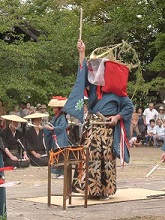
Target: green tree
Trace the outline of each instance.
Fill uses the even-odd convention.
[[[74,0],[29,0],[22,3],[18,0],[0,0],[0,33],[8,33],[15,37],[15,33],[12,28],[18,26],[31,27],[39,31],[40,35],[37,42],[24,42],[24,36],[20,35],[12,44],[8,44],[1,40],[0,43],[0,75],[1,79],[0,90],[1,98],[7,102],[13,104],[22,100],[26,101],[29,96],[33,105],[36,102],[48,102],[51,95],[63,95],[67,96],[70,92],[73,84],[74,84],[78,61],[78,55],[76,47],[76,43],[79,35],[79,27],[80,7],[83,7],[83,28],[82,37],[86,44],[87,49],[86,54],[88,55],[97,47],[119,43],[124,40],[133,46],[136,50],[140,59],[143,78],[139,73],[131,72],[130,77],[130,81],[128,89],[130,97],[133,95],[135,103],[145,105],[151,99],[155,97],[157,92],[163,89],[165,81],[161,78],[164,72],[164,58],[165,54],[164,43],[164,12],[165,6],[162,1],[158,0],[147,1],[131,0],[127,1],[115,0],[104,1],[100,0],[97,1],[93,0],[86,1]]]

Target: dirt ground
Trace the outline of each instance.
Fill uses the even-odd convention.
[[[31,167],[23,169],[17,169],[13,171],[6,172],[6,182],[15,181],[21,181],[21,184],[14,187],[7,187],[7,208],[8,220],[53,220],[55,219],[60,220],[75,219],[84,220],[88,219],[93,220],[103,219],[112,220],[161,220],[165,219],[165,196],[141,200],[103,204],[88,206],[88,208],[80,207],[69,208],[65,211],[63,211],[62,207],[56,206],[47,207],[47,204],[33,202],[22,200],[25,198],[37,197],[42,196],[47,196],[47,167]],[[160,166],[149,178],[145,178],[145,175],[160,161],[162,152],[160,148],[146,147],[140,147],[138,148],[131,148],[130,152],[131,154],[131,160],[129,164],[125,164],[124,170],[121,169],[119,159],[117,162],[117,184],[118,188],[142,188],[156,190],[165,190],[165,163]],[[53,179],[54,190],[58,193],[62,191],[63,181],[59,179]]]

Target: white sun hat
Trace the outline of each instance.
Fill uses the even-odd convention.
[[[20,122],[27,123],[27,120],[16,115],[2,115],[1,117],[4,119],[11,121]]]
[[[30,114],[24,117],[25,119],[29,119],[40,118],[47,117],[50,115],[47,113],[39,113],[35,112],[37,113]]]

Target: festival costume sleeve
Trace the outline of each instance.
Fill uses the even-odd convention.
[[[87,66],[85,58],[82,64],[82,67],[79,66],[78,71],[77,78],[72,90],[63,108],[63,111],[68,114],[75,117],[76,118],[83,123],[84,113],[84,107],[83,109],[84,103],[84,91],[87,86],[88,86],[87,75],[88,71]]]
[[[132,103],[130,99],[127,97],[120,97],[120,109],[121,109],[119,113],[123,119],[123,120],[127,121],[130,120],[133,112],[133,108],[134,108]]]
[[[59,134],[64,130],[65,130],[67,126],[67,122],[65,116],[62,116],[58,119],[59,123],[58,125],[54,127],[54,132],[57,136]]]

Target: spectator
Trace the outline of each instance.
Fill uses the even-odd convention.
[[[41,111],[41,104],[39,102],[36,106],[36,108],[35,112],[36,112],[40,113]]]
[[[26,103],[25,102],[21,102],[20,105],[20,117],[24,118],[22,117],[26,116],[24,110],[26,107]]]
[[[66,102],[66,97],[56,96],[51,99],[48,105],[48,106],[53,107],[54,116],[50,124],[45,126],[44,131],[46,139],[47,147],[48,145],[48,150],[52,149],[53,150],[61,147],[65,147],[69,146],[67,134],[66,130],[68,125],[67,120],[63,111],[63,107]],[[63,178],[64,171],[62,166],[61,168],[60,166],[52,171],[54,172],[56,178]]]
[[[12,111],[8,114],[12,115],[16,115],[20,117],[21,113],[20,112],[19,106],[17,105],[15,105],[13,111]],[[17,129],[21,131],[21,122],[20,124],[19,122],[18,127]]]
[[[149,142],[153,141],[154,134],[155,136],[156,134],[155,120],[153,119],[151,119],[150,122],[150,124],[147,128],[147,133],[145,138],[145,142],[144,145],[148,146],[149,144]]]
[[[20,117],[21,113],[20,112],[19,106],[17,105],[15,105],[13,111],[12,111],[8,114],[12,115],[16,115]]]
[[[130,146],[131,147],[135,147],[133,146],[137,147],[142,146],[142,140],[140,135],[136,136],[138,137],[132,137],[129,142]]]
[[[9,121],[9,125],[4,129],[1,131],[0,135],[4,144],[4,152],[3,156],[4,162],[4,166],[24,167],[28,167],[29,165],[29,159],[27,156],[27,154],[25,148],[24,149],[25,143],[24,138],[21,132],[17,129],[19,122],[26,122],[26,120],[21,118],[21,117],[14,115],[4,115],[3,118]]]
[[[47,166],[48,164],[47,148],[46,147],[44,137],[43,128],[41,125],[41,121],[44,114],[42,115],[39,113],[36,113],[23,117],[27,119],[31,119],[33,126],[30,127],[25,133],[26,148],[30,159],[30,164],[33,166]]]
[[[145,137],[146,132],[145,119],[143,115],[143,111],[142,108],[138,108],[137,113],[138,111],[139,117],[138,124],[139,132],[142,137]]]
[[[164,144],[165,142],[165,127],[163,125],[161,120],[159,118],[157,121],[157,124],[155,128],[156,130],[156,135],[153,136],[154,145],[155,147],[159,147],[159,141],[163,141]]]
[[[138,123],[139,119],[139,115],[136,111],[136,108],[134,108],[134,111],[132,115],[130,129],[130,137],[131,139],[134,135],[134,132],[136,132],[136,136],[137,136],[141,133],[139,133]]]
[[[49,120],[49,113],[47,112],[47,108],[45,104],[42,104],[41,107],[41,113],[47,114],[47,116],[42,118],[42,122],[41,123],[43,127],[48,124]]]
[[[159,108],[158,115],[158,119],[161,119],[163,122],[163,120],[165,116],[165,110],[163,106],[160,106]]]
[[[145,109],[143,114],[145,118],[145,124],[146,126],[149,125],[150,118],[151,119],[157,120],[158,116],[158,113],[156,109],[154,109],[154,104],[153,103],[149,103],[149,107]]]
[[[0,130],[4,128],[6,126],[5,121],[2,117],[1,119],[1,116],[6,114],[6,109],[5,108],[2,100],[0,100]]]
[[[25,116],[30,114],[30,103],[21,102],[20,109],[20,115],[22,118],[25,117]],[[22,122],[21,127],[23,135],[25,134],[26,129],[26,125],[27,124],[23,123]]]
[[[25,116],[30,114],[31,112],[30,106],[31,108],[30,103],[26,103],[26,105],[24,109],[23,110],[23,115]]]
[[[35,107],[34,106],[30,106],[30,114],[36,113],[35,112]]]

